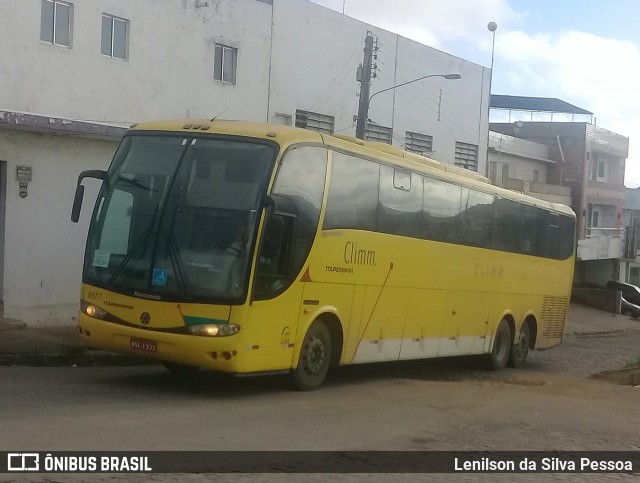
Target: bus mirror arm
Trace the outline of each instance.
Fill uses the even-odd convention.
[[[264,195],[262,202],[263,207],[266,208],[267,212],[267,218],[268,218],[274,214],[276,207],[276,203],[274,199],[274,198],[269,195]]]
[[[84,187],[81,183],[84,178],[89,177],[102,180],[106,179],[107,172],[102,170],[87,170],[82,172],[81,172],[78,178],[76,190],[74,198],[71,216],[71,222],[77,223],[79,219],[82,204],[84,193]]]

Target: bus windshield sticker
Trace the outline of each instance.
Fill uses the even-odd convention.
[[[158,268],[154,268],[153,271],[152,281],[152,285],[159,286],[167,286],[168,272],[166,269]]]
[[[98,267],[105,268],[109,268],[110,257],[111,253],[109,251],[100,249],[95,249],[94,252],[93,262],[92,265]]]

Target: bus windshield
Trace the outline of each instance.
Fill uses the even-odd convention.
[[[250,256],[261,202],[274,162],[277,148],[272,144],[221,137],[200,138],[164,135],[137,135],[124,137],[100,192],[89,231],[84,274],[85,282],[130,295],[161,300],[190,301],[240,301],[246,294]]]

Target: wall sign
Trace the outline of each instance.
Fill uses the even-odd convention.
[[[29,166],[17,166],[16,169],[16,180],[19,182],[28,182],[32,181],[32,168]]]

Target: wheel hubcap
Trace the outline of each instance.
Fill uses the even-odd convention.
[[[311,337],[308,342],[305,348],[305,353],[303,361],[303,367],[307,373],[312,374],[319,372],[323,364],[325,354],[324,345],[321,340],[315,337]]]

